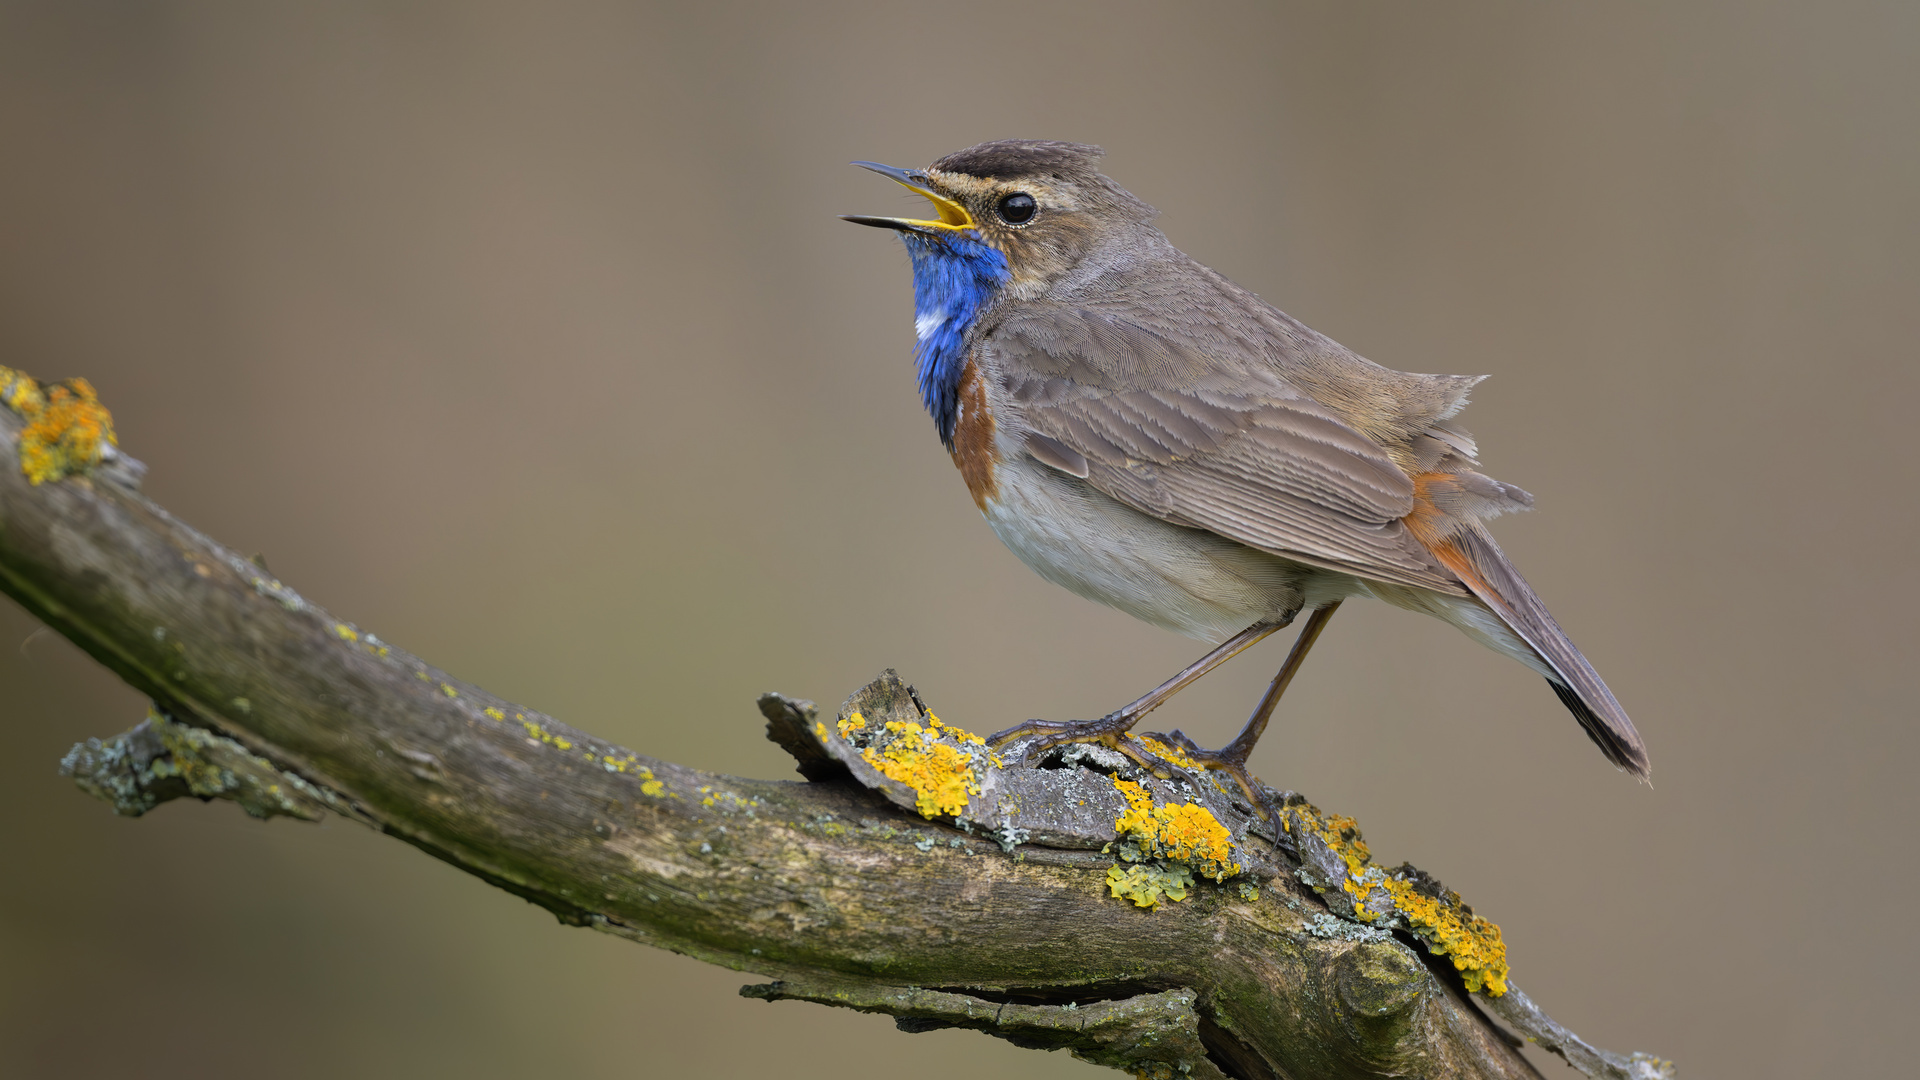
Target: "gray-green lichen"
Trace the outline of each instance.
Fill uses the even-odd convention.
[[[1057,1004],[993,1001],[965,993],[864,983],[792,980],[742,987],[741,996],[771,1001],[799,1000],[892,1015],[902,1031],[921,1032],[946,1028],[974,1029],[1034,1049],[1066,1049],[1077,1058],[1154,1080],[1226,1080],[1202,1041],[1196,991],[1185,988],[1146,993],[1117,1000],[1075,1001],[1069,998]]]
[[[280,815],[316,821],[329,809],[339,809],[337,796],[275,766],[237,742],[206,729],[182,723],[157,708],[150,708],[148,718],[132,729],[105,741],[94,737],[75,745],[60,763],[61,774],[72,778],[80,788],[106,802],[121,816],[140,816],[165,801],[190,796],[206,800],[224,798],[236,802],[251,816],[264,819]]]
[[[1375,942],[1393,939],[1393,935],[1390,931],[1370,926],[1323,912],[1314,912],[1307,916],[1305,929],[1308,934],[1317,938],[1345,940],[1359,942]]]

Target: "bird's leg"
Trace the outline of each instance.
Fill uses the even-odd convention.
[[[1314,610],[1300,632],[1286,659],[1240,733],[1224,747],[1216,751],[1203,750],[1180,730],[1161,737],[1163,741],[1175,746],[1202,767],[1226,773],[1238,782],[1253,806],[1261,809],[1278,828],[1278,812],[1260,795],[1246,766],[1252,750],[1264,731],[1276,706],[1313,645],[1341,603],[1337,601]]]
[[[1030,753],[1068,742],[1106,742],[1111,745],[1147,714],[1185,687],[1231,658],[1291,623],[1291,616],[1283,621],[1257,623],[1237,633],[1201,658],[1135,701],[1099,719],[1075,721],[1030,720],[997,733],[988,739],[989,746],[998,747],[1021,737],[1038,737],[1041,741],[1030,749]]]

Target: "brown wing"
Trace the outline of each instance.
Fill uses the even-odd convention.
[[[1255,548],[1374,580],[1468,595],[1461,583],[1409,534],[1402,520],[1414,507],[1414,484],[1381,447],[1288,382],[1274,367],[1226,342],[1200,343],[1144,327],[1109,312],[1060,307],[1008,320],[980,343],[992,371],[1035,432],[1086,458],[1088,483],[1126,505],[1170,522],[1207,530]]]

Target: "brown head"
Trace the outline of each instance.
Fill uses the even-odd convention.
[[[1096,170],[1103,151],[1095,145],[1054,141],[998,140],[949,154],[922,170],[905,170],[864,161],[855,163],[893,179],[928,199],[937,211],[937,220],[847,216],[847,221],[937,236],[969,232],[1006,254],[1011,278],[1007,288],[1016,295],[1036,296],[1075,267],[1100,244],[1144,229],[1151,231],[1152,208]]]

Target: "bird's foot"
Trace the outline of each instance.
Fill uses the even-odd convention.
[[[995,749],[1009,748],[1021,765],[1034,762],[1049,749],[1071,743],[1098,744],[1120,753],[1159,779],[1170,780],[1183,777],[1197,783],[1205,772],[1223,772],[1237,783],[1254,813],[1264,818],[1273,828],[1275,846],[1284,851],[1291,850],[1278,803],[1270,790],[1253,779],[1246,764],[1252,746],[1238,739],[1218,751],[1202,749],[1182,732],[1128,734],[1140,718],[1124,709],[1097,719],[1072,721],[1030,720],[995,733],[986,742]]]
[[[1021,748],[1030,754],[1067,743],[1101,743],[1110,745],[1133,726],[1138,719],[1121,710],[1096,719],[1064,721],[1031,719],[988,736],[987,745],[996,749],[1018,741],[1028,742]]]
[[[1220,750],[1208,750],[1199,746],[1180,730],[1169,733],[1144,733],[1133,741],[1147,741],[1149,750],[1183,767],[1223,773],[1237,782],[1251,806],[1271,824],[1277,837],[1284,832],[1279,806],[1265,786],[1257,783],[1246,768],[1253,744],[1236,740]]]
[[[1033,719],[1007,728],[988,737],[987,746],[996,749],[1012,746],[1022,760],[1029,760],[1054,747],[1070,743],[1096,743],[1119,751],[1138,761],[1138,750],[1128,750],[1125,734],[1138,722],[1138,716],[1125,708],[1097,719],[1065,721]]]
[[[1178,775],[1195,779],[1203,767],[1197,763],[1183,760],[1183,754],[1167,743],[1164,736],[1133,737],[1127,733],[1138,721],[1123,710],[1095,720],[1063,721],[1031,720],[996,733],[987,739],[988,746],[998,749],[1011,745],[1018,762],[1032,764],[1053,748],[1076,743],[1099,745],[1119,753],[1150,774],[1162,780],[1174,780]]]

